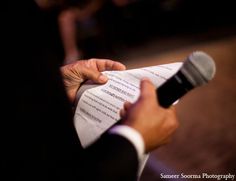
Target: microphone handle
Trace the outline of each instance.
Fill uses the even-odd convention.
[[[157,95],[159,104],[163,107],[166,108],[170,107],[173,103],[179,99],[192,89],[195,87],[187,80],[187,79],[180,70],[178,73],[173,76],[166,81],[159,87],[157,89]]]

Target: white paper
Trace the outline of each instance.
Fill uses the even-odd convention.
[[[124,102],[128,101],[132,103],[138,99],[140,92],[140,80],[145,77],[150,79],[154,84],[157,88],[159,86],[178,71],[182,64],[182,62],[173,63],[141,68],[122,71],[108,71],[102,72],[110,78],[105,85],[85,84],[78,90],[77,97],[78,103],[76,107],[74,118],[74,124],[78,135],[80,140],[83,147],[86,147],[95,141],[103,133],[119,120],[120,120],[120,111],[123,107]],[[140,164],[140,173],[143,168],[148,158],[148,155],[144,155]]]

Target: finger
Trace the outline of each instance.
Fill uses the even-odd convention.
[[[84,70],[83,68],[82,75],[83,79],[85,80],[87,79],[93,81],[91,82],[102,84],[107,82],[108,81],[108,77],[102,74],[102,73],[95,69],[85,68]]]
[[[123,109],[121,109],[120,112],[120,117],[123,118],[125,117],[126,113],[127,112]]]
[[[96,59],[90,59],[88,60],[81,60],[77,62],[79,63],[75,63],[73,67],[75,67],[73,72],[78,72],[83,80],[91,80],[92,82],[99,83],[105,83],[108,79],[107,77],[102,75],[100,71],[98,69],[96,65]]]
[[[120,110],[120,116],[123,117],[124,117],[126,113],[132,105],[133,104],[127,101],[126,103],[125,101],[123,108],[124,106],[124,108]]]
[[[132,105],[133,104],[129,102],[125,102],[124,105],[124,110],[127,110],[125,111],[129,110],[129,109]]]
[[[169,107],[169,111],[174,112],[172,113],[176,114],[176,107],[177,106],[173,105]]]
[[[90,74],[91,76],[87,78],[93,81],[93,82],[103,84],[107,82],[108,81],[108,77],[99,72],[90,72],[89,76]]]
[[[114,60],[111,68],[111,70],[126,70],[126,66],[123,64],[119,62],[115,61]]]
[[[168,109],[169,113],[169,118],[170,118],[172,122],[171,122],[173,130],[176,130],[179,126],[180,125],[179,120],[178,120],[175,106],[172,106]]]
[[[108,59],[98,59],[96,60],[96,64],[97,66],[99,71],[102,72],[100,71],[111,70],[124,70],[126,69],[125,65],[119,62],[110,60]]]
[[[83,78],[85,79],[89,79],[96,83],[106,83],[108,79],[106,76],[101,73],[101,71],[110,70],[124,70],[125,68],[126,67],[122,64],[118,62],[113,61],[108,59],[89,59],[89,60],[85,62],[85,70],[83,70]]]
[[[151,98],[156,100],[156,89],[152,82],[149,79],[145,78],[141,80],[140,89],[141,93],[140,97],[145,98]]]

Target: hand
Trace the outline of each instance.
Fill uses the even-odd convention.
[[[150,81],[145,79],[141,81],[141,94],[138,100],[133,104],[126,102],[124,105],[124,109],[121,110],[122,123],[131,127],[137,130],[142,136],[144,140],[146,153],[147,153],[164,144],[168,143],[172,135],[178,126],[178,122],[176,116],[174,108],[165,109],[161,107],[158,103],[156,94],[156,90],[154,86]]]
[[[108,78],[100,72],[107,70],[124,70],[126,69],[124,65],[118,62],[106,59],[90,59],[88,60],[80,60],[74,63],[66,65],[62,67],[61,68],[62,75],[65,87],[66,87],[67,93],[70,100],[73,103],[75,99],[76,93],[80,86],[83,81],[90,80],[94,82],[94,83],[103,84],[107,82]]]

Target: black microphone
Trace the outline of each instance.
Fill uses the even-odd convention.
[[[198,87],[207,83],[213,78],[215,74],[216,68],[213,58],[204,52],[200,51],[196,51],[189,55],[183,63],[183,64],[176,74],[171,77],[161,85],[157,88],[157,95],[159,103],[162,107],[167,108],[173,104],[176,101],[182,97],[188,92],[196,87]]]

